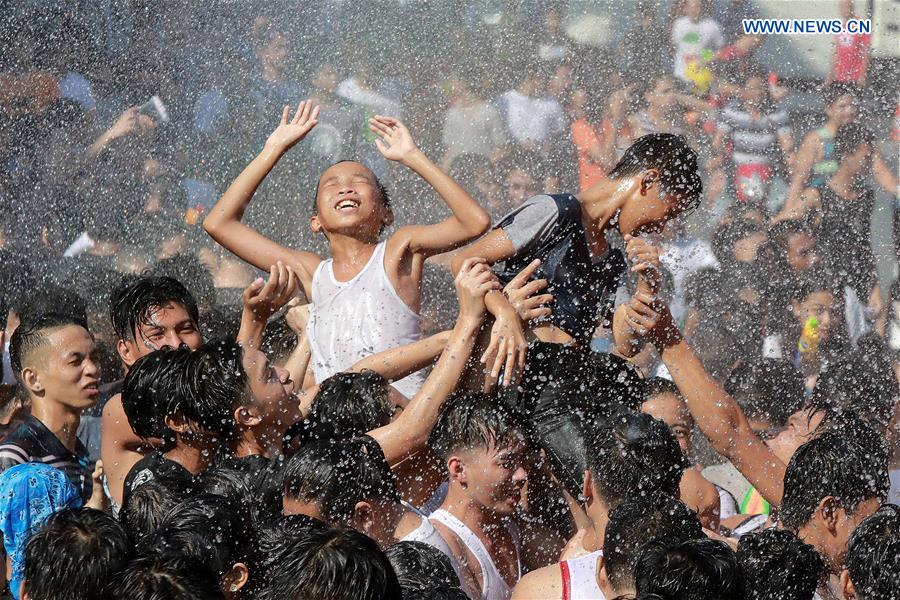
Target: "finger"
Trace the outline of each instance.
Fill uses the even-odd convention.
[[[527,308],[533,308],[547,304],[553,301],[553,297],[551,294],[543,294],[541,295],[533,296],[523,301],[523,305]]]
[[[518,351],[518,367],[516,373],[516,382],[521,381],[521,377],[523,376],[526,365],[527,353],[527,345],[524,339],[522,339],[519,344]]]
[[[288,278],[287,291],[288,295],[293,296],[297,285],[297,277],[293,269],[288,266]]]
[[[504,362],[506,361],[507,351],[506,346],[507,342],[503,341],[500,345],[491,367],[491,374],[494,379],[499,378]]]
[[[462,264],[459,271],[457,275],[457,281],[467,273],[474,263],[475,259],[471,258],[466,258]]]
[[[520,286],[531,277],[541,264],[540,259],[535,259],[521,271],[510,281],[510,285]]]
[[[518,379],[517,368],[517,361],[518,355],[516,347],[511,339],[508,349],[504,366],[503,383],[506,387]]]
[[[644,316],[651,318],[657,318],[658,314],[653,308],[645,304],[641,303],[634,304],[630,303],[626,307],[626,312],[630,310]]]
[[[492,359],[497,351],[499,340],[497,337],[492,336],[488,346],[480,359],[480,363],[487,364],[491,358]]]
[[[529,321],[538,319],[548,317],[552,315],[552,310],[548,307],[540,307],[525,311],[524,316],[525,320]]]
[[[370,129],[374,132],[385,137],[389,137],[391,133],[390,127],[381,122],[374,119],[369,119],[369,125]]]
[[[375,139],[375,144],[380,153],[383,155],[387,152],[387,147],[381,139]]]
[[[496,386],[497,380],[496,378],[493,378],[489,372],[485,371],[484,374],[484,382],[483,389],[484,393],[489,395],[492,394]]]
[[[317,119],[320,112],[320,106],[316,105],[312,110],[309,116],[309,121],[313,124],[317,123]]]
[[[547,287],[548,283],[546,279],[533,280],[535,281],[530,282],[526,285],[521,290],[524,295],[530,296]]]
[[[633,295],[632,299],[637,301],[648,306],[653,307],[657,300],[656,296],[648,294],[644,292],[638,292]]]
[[[289,115],[290,113],[290,107],[286,105],[283,107],[283,111],[280,123],[283,125],[287,124]]]
[[[385,124],[389,128],[395,126],[402,125],[399,120],[393,117],[382,115],[375,115],[375,119]]]
[[[296,124],[300,121],[303,111],[305,105],[305,101],[299,101],[296,111],[292,120],[291,121],[292,124]]]
[[[304,105],[303,112],[301,118],[301,122],[305,122],[309,119],[312,108],[312,100],[305,100]]]

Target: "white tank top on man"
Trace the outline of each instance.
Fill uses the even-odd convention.
[[[421,340],[421,317],[408,307],[395,290],[384,268],[385,242],[381,242],[376,247],[369,261],[355,277],[343,283],[334,277],[333,259],[322,260],[314,273],[312,281],[312,299],[308,327],[308,337],[316,382],[320,383],[332,375],[352,367],[358,361],[373,354]],[[420,372],[393,383],[394,387],[408,398],[413,398],[424,380],[424,374]]]

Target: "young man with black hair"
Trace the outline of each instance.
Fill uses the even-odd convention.
[[[30,538],[25,548],[25,569],[21,595],[22,600],[77,600],[83,598],[99,598],[109,582],[125,565],[132,556],[134,549],[133,544],[123,527],[112,517],[100,511],[89,508],[63,510],[52,515],[39,531]]]
[[[741,536],[737,550],[737,558],[743,569],[747,580],[747,600],[813,600],[818,585],[825,573],[825,564],[814,548],[800,540],[794,533],[784,530],[769,529]]]
[[[448,556],[430,544],[416,541],[401,541],[387,548],[385,552],[398,578],[399,583],[404,590],[404,594],[412,590],[427,590],[442,586],[459,588],[460,582],[457,574]]]
[[[352,530],[329,529],[286,541],[280,548],[274,549],[274,559],[262,589],[257,597],[261,600],[301,600],[309,598],[327,598],[331,600],[394,600],[404,597],[396,576],[385,554],[371,538]]]
[[[161,552],[146,555],[135,559],[129,563],[112,579],[101,600],[120,600],[125,597],[131,600],[225,600],[216,576],[207,566],[197,559],[174,552]]]
[[[723,542],[706,538],[699,538],[674,544],[665,541],[653,542],[644,550],[635,567],[634,573],[636,600],[652,599],[657,600],[732,600],[744,598],[746,589],[744,575],[732,549]]]
[[[574,559],[547,566],[527,574],[516,588],[513,598],[565,598],[567,586],[576,585],[567,574],[593,572],[593,578],[579,575],[578,587],[592,594],[600,592],[599,576],[610,513],[627,498],[642,491],[647,494],[655,490],[673,498],[679,494],[679,483],[687,463],[675,438],[665,423],[645,414],[631,414],[625,413],[609,419],[605,424],[587,426],[584,431],[587,468],[583,474],[582,490],[579,495],[582,505],[572,510],[583,511],[587,519],[582,544],[586,554]]]
[[[84,318],[72,314],[44,313],[30,316],[19,325],[12,337],[10,345],[11,362],[19,384],[31,401],[31,415],[15,430],[7,436],[0,448],[0,472],[16,465],[31,462],[41,462],[62,470],[85,501],[93,494],[92,469],[86,449],[77,436],[82,411],[95,403],[99,395],[99,369],[94,359],[95,345]]]
[[[854,531],[850,538],[847,553],[846,567],[840,576],[841,589],[846,600],[882,600],[900,598],[900,507],[888,503],[862,522]]]
[[[119,512],[118,517],[133,541],[135,545],[140,545],[144,538],[156,532],[164,518],[178,503],[187,498],[196,491],[195,486],[179,478],[171,477],[158,477],[139,486],[129,494]]]

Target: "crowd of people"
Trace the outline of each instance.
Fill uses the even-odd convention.
[[[762,56],[763,37],[742,34],[739,18],[755,16],[744,0],[635,2],[635,25],[607,49],[578,45],[565,34],[565,4],[523,2],[504,36],[477,16],[476,1],[437,6],[386,2],[379,20],[353,3],[318,1],[297,14],[267,10],[267,3],[112,2],[22,2],[0,18],[0,256],[0,535],[6,560],[4,597],[19,599],[481,600],[900,600],[900,282],[884,287],[869,231],[878,189],[897,201],[897,134],[869,127],[893,113],[898,98],[872,98],[868,35],[836,36],[832,70],[814,86],[817,115],[797,114],[794,90]],[[395,30],[415,17],[422,30],[407,38]],[[853,18],[853,2],[840,2],[841,19]]]

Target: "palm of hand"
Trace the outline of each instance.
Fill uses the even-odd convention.
[[[269,145],[275,144],[289,148],[302,140],[311,128],[308,124],[297,124],[289,123],[278,126],[269,137],[267,141]]]

